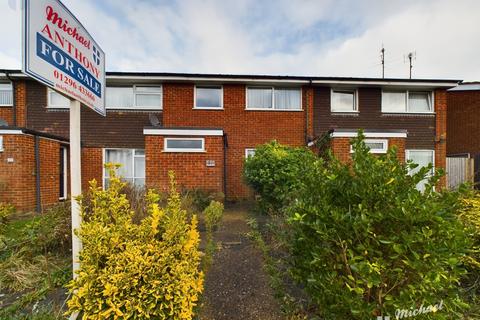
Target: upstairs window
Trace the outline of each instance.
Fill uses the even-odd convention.
[[[159,110],[162,109],[162,86],[136,86],[120,87],[106,87],[106,107],[109,109],[155,109]]]
[[[195,86],[195,101],[194,108],[203,109],[223,109],[223,90],[221,86]]]
[[[247,109],[258,110],[301,110],[301,88],[285,88],[263,87],[247,87]]]
[[[382,91],[382,112],[399,113],[433,113],[432,92],[412,91]]]
[[[357,90],[341,90],[331,89],[331,112],[355,112],[358,110],[357,105]]]
[[[49,108],[69,108],[70,104],[70,99],[67,98],[61,94],[49,88],[48,87],[47,96],[47,103]]]
[[[12,83],[0,83],[0,106],[12,106],[13,104],[13,88]]]

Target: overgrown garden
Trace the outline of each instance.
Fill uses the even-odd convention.
[[[432,167],[415,170],[416,164],[399,162],[394,147],[384,155],[372,155],[366,146],[361,133],[353,142],[352,162],[342,164],[328,151],[319,158],[306,148],[291,148],[274,142],[258,147],[254,156],[247,159],[245,165],[245,179],[257,194],[260,211],[269,216],[269,223],[262,228],[257,228],[263,237],[260,242],[266,255],[266,268],[272,278],[272,283],[282,299],[285,311],[299,317],[327,319],[372,319],[378,316],[397,316],[423,307],[421,319],[476,319],[480,317],[477,305],[480,288],[479,249],[479,223],[480,217],[479,196],[466,186],[456,191],[447,191],[436,187],[442,172],[437,170],[432,174]],[[419,191],[416,186],[422,181],[427,183],[424,191]]]

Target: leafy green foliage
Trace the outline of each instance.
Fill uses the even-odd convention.
[[[13,205],[6,203],[4,203],[0,202],[0,227],[6,224],[9,217],[10,216],[15,212],[15,208]]]
[[[421,319],[450,319],[459,317],[459,312],[464,311],[467,306],[459,295],[458,283],[465,272],[461,262],[471,244],[455,214],[459,207],[458,193],[435,192],[434,186],[440,176],[439,172],[428,178],[430,168],[423,168],[413,175],[407,173],[416,166],[412,163],[404,164],[397,159],[395,149],[390,149],[386,155],[377,156],[370,153],[361,136],[353,141],[354,152],[352,164],[344,164],[333,158],[325,162],[321,160],[316,161],[309,174],[302,176],[303,182],[295,184],[300,189],[290,207],[288,222],[291,228],[292,273],[319,306],[321,316],[327,319],[369,319],[379,315],[395,316],[395,309],[407,309],[436,304],[443,300],[444,309],[440,312],[424,315]],[[417,191],[416,184],[427,178],[428,182],[424,192]]]
[[[223,203],[214,200],[212,201],[211,201],[209,205],[204,211],[205,227],[206,225],[207,232],[211,232],[216,229],[219,225],[223,216],[224,208],[224,207]]]
[[[84,245],[80,255],[81,266],[76,278],[68,286],[72,296],[68,304],[70,312],[82,312],[84,319],[192,319],[194,307],[203,288],[203,275],[199,270],[200,254],[198,250],[199,238],[196,216],[189,223],[186,210],[181,209],[181,198],[176,189],[173,173],[170,174],[171,180],[170,196],[166,208],[161,208],[158,203],[160,196],[150,190],[147,195],[148,215],[139,223],[134,223],[133,219],[134,213],[125,195],[120,192],[124,185],[111,169],[110,187],[104,191],[92,180],[90,189],[91,195],[89,207],[81,207],[84,220],[78,233]]]
[[[293,196],[300,187],[303,181],[303,177],[308,173],[312,164],[316,161],[316,157],[311,151],[306,148],[300,147],[294,148],[282,145],[275,141],[256,147],[255,155],[246,159],[244,169],[244,178],[249,186],[260,196],[259,203],[261,210],[265,212],[277,213],[293,199]]]

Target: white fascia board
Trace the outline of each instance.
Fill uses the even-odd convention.
[[[144,129],[143,131],[144,135],[166,135],[187,136],[223,136],[223,130],[207,129]]]
[[[10,135],[19,134],[23,134],[23,131],[21,130],[13,130],[3,129],[5,130],[0,129],[0,134],[3,135]]]
[[[371,81],[349,80],[313,80],[312,84],[337,85],[367,86],[373,86],[396,87],[411,87],[434,88],[449,88],[457,86],[459,84],[456,82],[412,82],[408,81],[402,82],[384,80],[386,81]]]
[[[366,138],[407,138],[407,133],[405,132],[365,132],[363,133]],[[358,132],[344,132],[341,131],[337,132],[333,132],[331,135],[332,138],[353,138],[358,136]]]
[[[240,78],[242,77],[237,78],[207,77],[193,77],[171,76],[140,76],[118,75],[107,75],[106,78],[108,80],[120,80],[139,81],[144,80],[167,81],[174,81],[197,82],[220,82],[225,83],[232,82],[239,83],[237,82],[248,83],[258,83],[262,84],[267,83],[295,84],[307,84],[310,82],[307,80],[291,79],[274,79]]]

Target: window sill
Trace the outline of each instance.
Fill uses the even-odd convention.
[[[222,107],[194,107],[191,109],[196,110],[211,110],[222,111],[225,109]]]
[[[13,107],[13,104],[8,104],[4,105],[0,104],[0,108],[3,107]]]
[[[190,150],[186,149],[184,150],[162,150],[163,153],[206,153],[206,151],[204,150]]]
[[[428,115],[433,116],[437,113],[433,112],[392,112],[382,111],[382,115],[389,115],[398,116],[413,115],[411,116],[420,115]]]
[[[301,112],[304,110],[302,109],[276,109],[270,108],[272,109],[264,108],[245,108],[246,111],[264,111],[281,112]]]
[[[344,116],[357,116],[361,113],[358,111],[331,111],[331,114],[335,116],[337,115]]]

